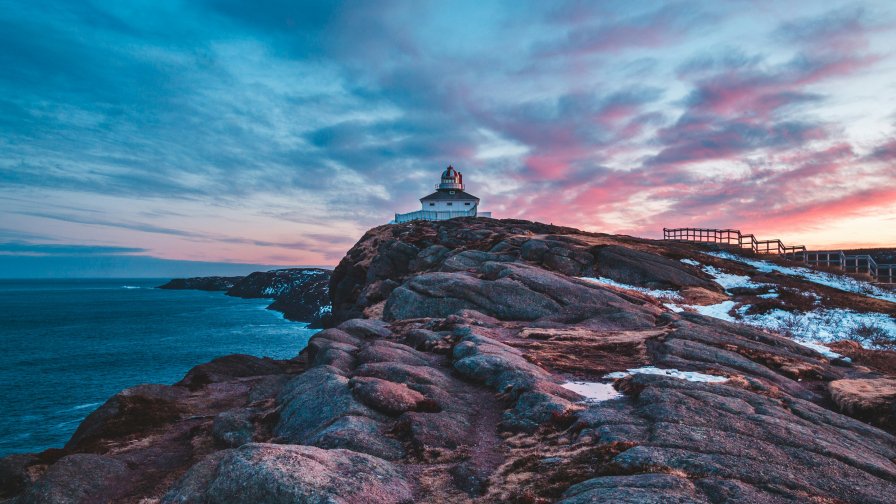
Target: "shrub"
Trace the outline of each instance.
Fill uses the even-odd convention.
[[[896,348],[896,337],[892,336],[882,327],[876,324],[862,322],[852,332],[856,340],[866,346],[870,346],[891,349]]]

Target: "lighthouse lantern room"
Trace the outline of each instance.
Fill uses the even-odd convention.
[[[446,170],[442,172],[440,183],[435,186],[435,192],[420,199],[422,208],[418,211],[401,214],[395,214],[395,223],[399,223],[417,220],[445,220],[458,217],[491,217],[491,213],[478,211],[479,198],[465,192],[462,174],[450,165]]]

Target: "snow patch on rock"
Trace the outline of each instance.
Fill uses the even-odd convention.
[[[704,252],[705,254],[724,259],[748,264],[762,272],[775,272],[800,278],[815,283],[842,290],[896,303],[896,292],[887,291],[873,284],[843,275],[838,275],[803,267],[792,267],[775,264],[767,261],[747,258],[728,252]]]
[[[811,311],[795,313],[777,309],[760,314],[746,314],[749,305],[738,308],[738,312],[741,316],[740,321],[749,325],[789,335],[796,340],[826,343],[847,339],[861,341],[862,333],[871,330],[878,332],[893,340],[896,340],[896,319],[889,315],[878,313],[861,313],[847,309],[817,308]],[[866,343],[862,346],[872,346]]]
[[[713,280],[720,285],[726,290],[733,288],[757,288],[765,286],[766,284],[757,283],[750,280],[749,276],[743,275],[737,275],[725,272],[720,269],[710,265],[705,265],[693,259],[681,259],[680,262],[701,268],[706,273],[713,277]]]
[[[586,398],[584,402],[591,403],[600,402],[617,398],[623,395],[615,389],[612,384],[608,383],[594,382],[574,381],[562,384],[561,386],[578,394]]]
[[[715,267],[708,265],[702,266],[703,271],[713,277],[714,281],[727,290],[733,288],[757,288],[762,287],[766,284],[761,284],[750,280],[749,276],[743,275],[738,275],[727,273]]]
[[[619,289],[627,290],[637,292],[659,300],[676,301],[683,301],[682,297],[677,291],[650,289],[622,283],[603,277],[581,277],[582,280]]]
[[[684,306],[703,315],[731,322],[736,322],[736,319],[728,313],[737,305],[734,301],[728,300],[717,304],[704,306],[694,305]]]
[[[675,369],[662,369],[650,366],[631,369],[625,371],[609,373],[603,378],[614,379],[623,378],[630,375],[637,374],[662,375],[694,382],[713,383],[720,383],[725,382],[729,379],[723,376],[711,375],[698,372],[686,371],[682,371]]]

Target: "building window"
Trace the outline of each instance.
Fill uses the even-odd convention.
[[[450,194],[454,195],[452,194],[455,194],[455,192],[456,191],[452,190],[451,189]]]
[[[448,205],[446,206],[451,206],[454,204],[450,202],[446,204]]]
[[[469,206],[472,204],[469,202],[465,202],[465,204],[464,202],[465,206]]]
[[[430,202],[429,205],[430,206],[435,206],[435,203]]]

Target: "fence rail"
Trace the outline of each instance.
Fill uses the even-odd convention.
[[[460,217],[476,217],[478,214],[484,216],[491,216],[481,212],[479,213],[475,207],[468,210],[458,211],[438,211],[420,210],[403,214],[395,214],[394,223],[400,223],[418,220],[443,220]]]
[[[848,273],[869,275],[872,282],[884,284],[896,284],[896,264],[878,264],[869,254],[847,255],[842,251],[808,251],[804,245],[786,246],[779,239],[769,240],[759,240],[752,234],[745,234],[735,229],[689,228],[663,228],[663,240],[722,244],[736,246],[742,249],[748,249],[758,254],[775,254],[816,266],[821,265],[838,268]]]

